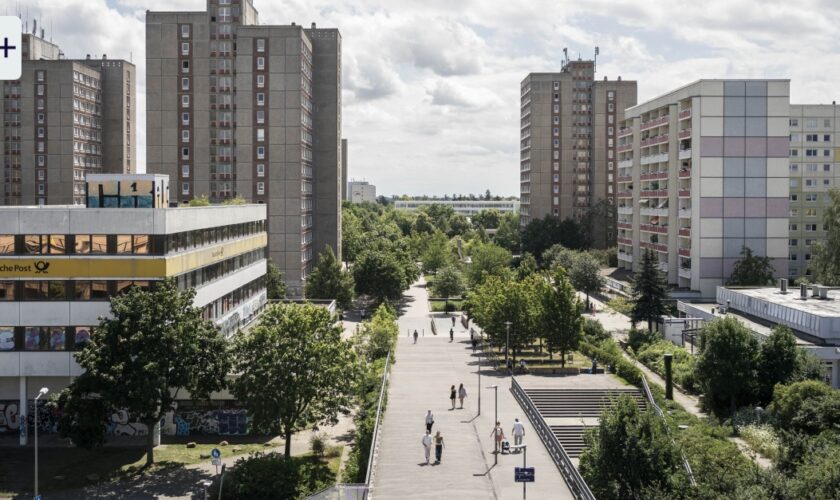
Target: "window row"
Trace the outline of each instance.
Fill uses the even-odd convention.
[[[183,274],[176,277],[176,283],[180,289],[195,288],[235,272],[243,268],[266,258],[264,249],[259,249],[207,266]]]
[[[88,326],[72,326],[68,327],[58,326],[28,326],[24,327],[0,326],[0,351],[65,351],[80,350],[89,342],[93,328]]]
[[[135,287],[147,290],[151,288],[153,281],[143,280],[42,280],[22,281],[0,280],[0,301],[107,301],[111,296],[120,295]]]
[[[54,254],[54,255],[73,254],[150,254],[150,235],[88,235],[84,234],[70,235],[58,235],[54,234],[44,235],[0,235],[0,254],[37,255]]]

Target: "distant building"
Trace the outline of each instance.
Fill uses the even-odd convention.
[[[731,315],[750,329],[761,342],[769,336],[773,327],[780,324],[788,326],[796,334],[798,346],[820,359],[824,367],[824,380],[836,388],[840,388],[840,291],[817,286],[808,287],[804,286],[784,291],[780,288],[734,288],[718,287],[716,291],[716,304],[678,302],[678,309],[682,315],[704,321]]]
[[[0,386],[0,402],[17,401],[22,415],[40,387],[47,386],[55,394],[83,371],[74,358],[99,323],[99,318],[110,314],[109,298],[133,288],[153,289],[160,280],[173,277],[180,289],[196,288],[194,305],[203,309],[204,317],[215,322],[226,335],[231,335],[255,317],[267,301],[264,279],[266,271],[266,205],[247,205],[168,208],[167,176],[143,174],[126,176],[88,175],[87,206],[0,207]],[[18,433],[18,428],[0,425],[0,432]]]
[[[348,194],[348,201],[355,203],[362,203],[366,202],[375,203],[377,198],[375,185],[373,185],[365,181],[350,181],[347,188]]]
[[[3,139],[3,188],[0,192],[0,205],[84,204],[84,177],[90,173],[131,173],[136,171],[136,70],[133,64],[124,60],[88,57],[81,60],[66,59],[58,46],[44,39],[42,31],[41,36],[25,33],[22,38],[22,75],[20,80],[1,82],[0,107],[3,115],[0,121],[0,135]]]
[[[502,213],[515,213],[519,212],[520,206],[519,200],[457,200],[431,199],[433,200],[395,200],[395,208],[399,210],[406,210],[411,211],[432,205],[445,205],[450,206],[454,209],[455,213],[470,217],[484,210],[494,209]]]
[[[523,226],[536,219],[551,215],[561,218],[580,218],[592,214],[596,219],[590,237],[596,247],[614,246],[616,234],[614,215],[610,207],[614,205],[616,161],[616,134],[619,124],[624,118],[624,109],[637,103],[637,83],[633,81],[595,79],[595,62],[591,60],[566,61],[559,73],[530,73],[520,84],[521,106],[520,153],[519,171],[520,177],[521,222]]]
[[[717,287],[725,283],[746,245],[758,256],[768,256],[777,276],[788,277],[789,153],[789,80],[700,80],[626,110],[618,134],[617,178],[618,258],[620,267],[637,271],[642,253],[646,248],[656,253],[661,271],[666,273],[668,283],[680,290],[695,291],[704,297],[714,297]]]

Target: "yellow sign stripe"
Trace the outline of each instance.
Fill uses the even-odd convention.
[[[121,257],[108,256],[96,257],[87,255],[83,256],[44,256],[40,258],[22,257],[0,258],[0,278],[37,278],[48,279],[63,278],[72,279],[117,278],[121,277],[158,279],[176,275],[210,265],[235,256],[265,247],[267,243],[267,234],[260,234],[233,242],[216,245],[177,255],[167,256],[141,256],[137,255]]]

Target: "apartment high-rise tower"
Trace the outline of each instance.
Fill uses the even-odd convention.
[[[3,189],[0,193],[0,205],[84,204],[84,183],[87,173],[132,173],[136,171],[135,117],[136,106],[135,66],[128,61],[109,59],[105,56],[77,60],[67,59],[57,45],[43,39],[43,30],[39,36],[35,32],[22,35],[22,75],[19,80],[2,82],[0,134],[3,139]]]
[[[521,221],[523,226],[535,219],[551,215],[561,218],[582,219],[592,215],[589,237],[595,247],[613,246],[616,237],[614,207],[616,160],[616,132],[619,124],[624,118],[624,109],[637,103],[637,85],[635,81],[610,80],[596,81],[595,76],[595,61],[565,61],[561,71],[556,73],[531,73],[521,83],[520,177]]]
[[[252,0],[208,0],[206,12],[148,12],[146,20],[147,76],[147,171],[169,174],[173,187],[172,198],[183,202],[205,195],[214,203],[237,197],[268,205],[269,252],[272,259],[284,273],[290,295],[301,296],[304,282],[317,254],[329,245],[341,256],[341,36],[337,29],[306,29],[297,25],[260,25]]]

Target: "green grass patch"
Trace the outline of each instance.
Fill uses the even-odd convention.
[[[434,301],[430,301],[430,307],[432,312],[444,312],[446,301],[441,300],[441,301],[436,300]],[[459,311],[463,310],[464,299],[452,299],[448,301],[450,307],[450,311]]]

